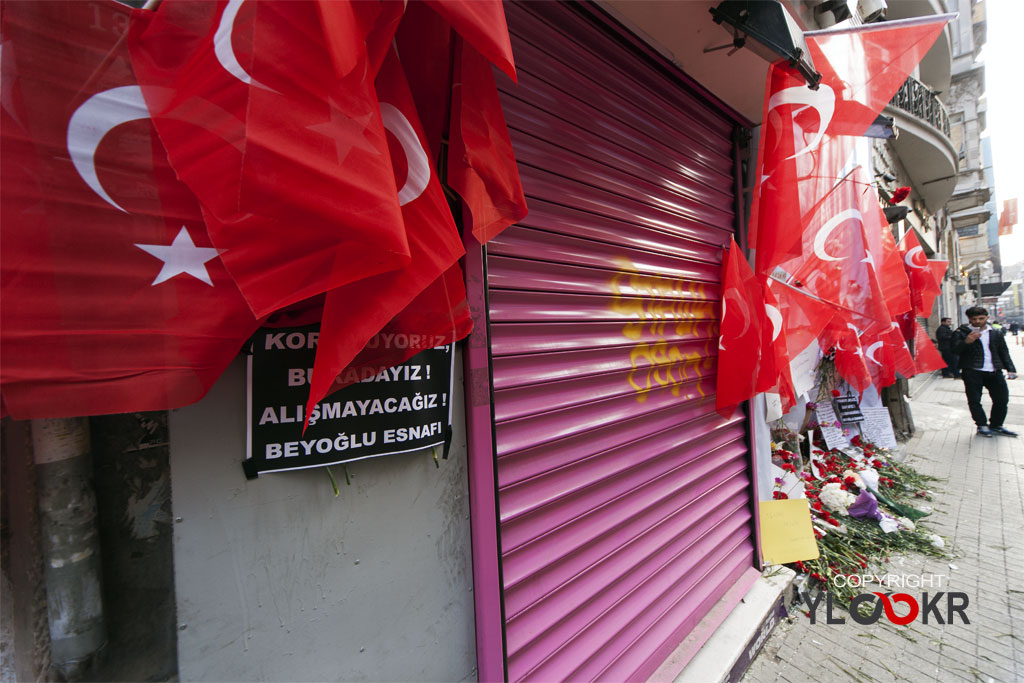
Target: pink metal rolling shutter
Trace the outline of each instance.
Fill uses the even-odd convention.
[[[750,482],[744,417],[723,420],[713,410],[721,247],[734,231],[732,121],[626,48],[578,12],[558,2],[508,6],[508,16],[520,81],[501,93],[531,213],[488,245],[488,274],[503,587],[510,680],[635,679],[649,675],[753,561]]]

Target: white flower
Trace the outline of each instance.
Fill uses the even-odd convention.
[[[868,468],[859,472],[859,475],[861,479],[865,484],[867,488],[874,492],[878,493],[879,476],[878,472],[872,468]]]
[[[828,483],[822,489],[819,498],[823,505],[833,511],[843,514],[847,514],[845,510],[856,501],[856,496],[842,489],[840,483]]]
[[[913,531],[917,528],[913,521],[908,518],[904,517],[898,517],[897,521],[901,529]]]
[[[945,543],[943,539],[935,533],[929,535],[929,539],[934,547],[941,549],[945,547]]]
[[[853,470],[846,470],[843,474],[843,478],[850,477],[854,478],[854,483],[857,487],[862,489],[865,488],[864,483],[858,472]]]
[[[897,520],[887,515],[885,515],[881,521],[879,521],[880,528],[886,533],[892,533],[899,530],[899,524]]]

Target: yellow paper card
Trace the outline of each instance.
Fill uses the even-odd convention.
[[[815,559],[819,557],[818,549],[811,522],[811,517],[807,499],[795,499],[763,501],[759,502],[761,548],[764,561],[769,564],[780,564]]]

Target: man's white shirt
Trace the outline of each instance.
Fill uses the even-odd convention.
[[[991,328],[986,326],[978,340],[982,345],[984,357],[983,364],[980,370],[982,371],[991,372],[995,371],[992,361],[991,351],[989,345],[989,339]]]

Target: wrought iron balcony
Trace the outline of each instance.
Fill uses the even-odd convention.
[[[912,77],[908,78],[891,100],[890,104],[928,123],[941,132],[948,138],[950,134],[949,116],[944,105],[934,93],[924,84]]]

